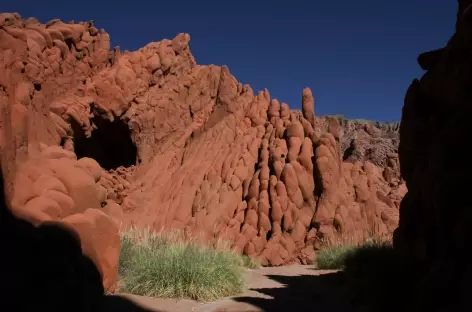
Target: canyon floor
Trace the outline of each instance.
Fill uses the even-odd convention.
[[[347,300],[343,295],[343,284],[339,274],[334,271],[324,271],[316,270],[311,266],[292,265],[280,267],[268,267],[257,269],[248,269],[246,273],[247,285],[246,291],[240,295],[208,303],[201,303],[190,300],[166,299],[145,297],[126,294],[120,295],[129,299],[147,311],[158,312],[255,312],[269,311],[273,312],[294,310],[299,311],[323,311],[328,310],[333,312],[342,311],[351,311]]]

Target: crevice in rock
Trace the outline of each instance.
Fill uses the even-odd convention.
[[[309,226],[308,232],[311,228],[315,228],[319,232],[320,226],[319,222],[315,222],[318,211],[319,206],[324,188],[321,173],[318,167],[316,160],[316,156],[312,156],[313,170],[313,176],[315,187],[314,194],[316,201],[314,213],[312,219],[312,223],[310,228]],[[314,155],[316,155],[316,149],[318,146],[317,144],[313,144]]]
[[[315,197],[320,198],[324,190],[324,188],[321,173],[317,165],[316,160],[316,156],[314,156],[312,157],[313,169],[313,174],[315,186],[315,190],[314,193]]]
[[[222,102],[220,98],[220,89],[221,83],[223,79],[223,68],[220,68],[220,75],[217,88],[217,93],[215,99],[215,104],[213,108],[212,112],[209,117],[204,124],[203,129],[207,130],[210,129],[220,122],[231,113],[228,110],[227,104],[223,103]]]
[[[71,49],[74,43],[72,38],[67,38],[63,41],[67,44],[69,50]]]
[[[352,156],[356,149],[355,145],[355,141],[353,140],[351,140],[351,142],[348,148],[344,151],[343,156],[343,161],[346,161]]]
[[[129,167],[137,164],[137,148],[132,139],[132,133],[128,126],[123,120],[118,118],[113,121],[107,119],[100,116],[94,116],[90,121],[97,127],[92,132],[90,137],[87,137],[84,131],[77,121],[71,119],[71,126],[73,131],[74,151],[78,158],[87,157],[95,159],[103,168],[107,170],[116,169],[121,166]]]

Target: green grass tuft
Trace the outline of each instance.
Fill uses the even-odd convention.
[[[250,256],[244,255],[242,257],[244,267],[251,269],[256,269],[261,267],[262,266],[259,260],[248,257]]]
[[[318,254],[317,259],[317,268],[323,270],[336,270],[344,268],[344,262],[347,256],[355,250],[355,246],[338,246],[336,247],[326,248],[321,250]]]
[[[413,311],[412,305],[416,298],[418,286],[415,281],[421,269],[421,264],[410,262],[410,259],[393,248],[391,237],[379,237],[371,236],[367,239],[359,239],[352,237],[339,237],[331,241],[325,241],[317,255],[318,269],[340,269],[345,283],[345,291],[354,305],[363,311]],[[392,300],[392,294],[395,294],[395,300]],[[420,288],[426,288],[423,284]]]
[[[333,240],[323,242],[322,247],[317,255],[317,268],[325,270],[339,270],[344,269],[348,261],[352,262],[352,261],[367,254],[366,258],[369,258],[370,253],[377,253],[377,249],[388,249],[391,245],[390,238],[371,236],[360,241],[354,237],[344,236],[340,236]]]
[[[348,255],[345,259],[343,271],[346,279],[348,291],[354,300],[363,306],[369,311],[403,311],[410,304],[406,303],[413,300],[408,296],[413,292],[408,283],[406,277],[412,273],[409,267],[397,254],[391,244],[383,243],[385,244],[367,244],[355,249],[355,252]],[[392,293],[394,293],[396,299],[392,301]]]
[[[119,264],[120,284],[121,291],[133,294],[154,297],[163,297],[186,298],[201,301],[209,301],[241,293],[244,287],[244,269],[250,262],[227,248],[220,249],[207,246],[194,240],[186,240],[176,234],[153,234],[149,231],[139,231],[135,229],[124,232],[121,239],[121,251]]]

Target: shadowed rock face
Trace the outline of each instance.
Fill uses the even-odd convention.
[[[78,23],[53,20],[44,25],[33,19],[23,19],[18,14],[0,13],[0,98],[5,111],[1,126],[3,137],[1,144],[9,195],[14,213],[38,224],[47,219],[69,224],[82,234],[83,247],[99,264],[107,289],[113,290],[116,283],[115,268],[119,245],[117,224],[149,226],[155,229],[181,229],[190,234],[203,234],[233,241],[236,250],[261,259],[264,264],[279,265],[294,261],[311,263],[320,238],[348,235],[360,238],[367,232],[380,235],[391,233],[397,227],[399,202],[407,190],[398,170],[398,125],[315,116],[314,97],[309,89],[302,90],[302,111],[291,110],[288,105],[271,98],[267,89],[255,94],[250,86],[239,83],[226,67],[197,65],[189,49],[189,34],[180,34],[172,40],[153,42],[135,52],[110,51],[108,33],[96,28],[92,22]]]
[[[472,61],[472,1],[460,0],[455,33],[444,48],[424,53],[418,57],[419,64],[426,72],[420,80],[415,79],[408,89],[404,104],[400,130],[400,155],[401,173],[407,183],[408,191],[401,203],[399,226],[394,235],[394,246],[415,262],[421,263],[424,269],[418,288],[426,306],[432,310],[451,311],[456,310],[455,305],[470,306],[470,259],[467,254],[472,236],[470,223],[472,219],[472,207],[469,199],[470,189],[469,177],[472,171],[468,165],[469,155],[464,147],[470,135],[469,120],[472,109],[472,78],[470,74]]]

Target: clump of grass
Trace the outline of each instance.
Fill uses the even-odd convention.
[[[118,268],[119,276],[123,276],[130,270],[132,263],[134,248],[134,237],[132,237],[132,232],[126,232],[121,235],[120,244],[120,252]]]
[[[185,298],[203,301],[210,301],[240,293],[244,287],[244,278],[243,271],[247,261],[226,247],[221,249],[206,245],[196,240],[186,240],[181,233],[156,234],[146,230],[140,231],[136,229],[131,229],[122,233],[119,269],[121,291],[144,296]]]
[[[356,254],[360,252],[362,253],[377,247],[390,246],[390,237],[367,236],[367,238],[360,239],[352,236],[345,236],[341,235],[334,239],[322,241],[320,250],[317,256],[317,268],[327,270],[337,270],[344,269],[347,261],[351,261],[352,258],[356,258]]]
[[[351,303],[364,311],[399,311],[412,310],[412,304],[417,286],[415,280],[422,269],[420,265],[413,263],[406,257],[393,248],[391,236],[383,237],[371,235],[364,235],[359,238],[340,236],[333,240],[322,242],[320,251],[318,255],[318,268],[341,269],[346,285],[345,289],[350,297]],[[395,294],[395,300],[392,300],[392,294]]]
[[[244,267],[251,269],[256,269],[261,267],[262,266],[259,260],[252,258],[246,255],[243,255],[242,258]]]
[[[401,258],[390,243],[368,243],[358,248],[352,253],[345,258],[343,270],[346,280],[349,293],[353,301],[362,306],[369,311],[401,311],[405,310],[412,298],[408,297],[413,293],[412,285],[405,281],[409,280],[408,276],[414,273],[409,265]],[[392,293],[396,295],[396,299],[392,301]]]
[[[325,248],[320,251],[317,257],[317,268],[323,270],[333,270],[342,269],[344,266],[345,258],[356,249],[354,246],[336,246],[338,247]]]

